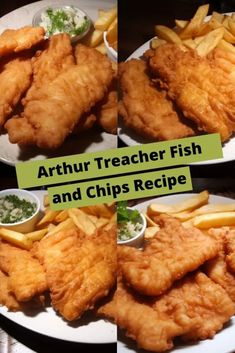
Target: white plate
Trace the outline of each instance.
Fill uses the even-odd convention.
[[[119,125],[118,134],[120,138],[127,146],[131,146],[152,142],[158,142],[156,141],[151,141],[148,139],[141,137],[134,132],[130,129],[126,127],[121,123],[121,119],[119,119],[120,121]],[[194,163],[192,164],[203,165],[214,164],[227,162],[235,160],[235,137],[231,137],[229,141],[223,144],[223,158],[221,159],[217,159],[206,161]],[[130,57],[127,60],[139,58],[143,55],[144,52],[150,48],[150,44],[151,40],[149,40],[132,53]],[[230,14],[232,13],[227,13]],[[210,147],[209,145],[208,148]]]
[[[204,353],[208,352],[213,353],[230,353],[234,352],[235,348],[235,317],[233,317],[230,322],[221,331],[215,335],[213,339],[209,339],[192,344],[185,344],[181,346],[177,346],[176,348],[171,350],[169,353]],[[178,195],[164,196],[141,203],[134,207],[140,211],[146,210],[148,205],[155,202],[160,202],[164,204],[172,204],[186,199],[196,194],[180,194]],[[131,339],[125,338],[123,334],[121,334],[122,340],[119,339],[117,347],[118,347],[118,353],[132,353],[139,352],[143,353],[143,351],[136,348],[136,345]],[[212,195],[210,194],[209,203],[234,203],[233,199]]]
[[[7,164],[14,166],[16,163],[31,160],[38,160],[55,157],[87,152],[91,152],[109,149],[117,147],[117,136],[103,132],[102,132],[98,131],[87,132],[77,136],[72,136],[66,139],[65,143],[57,151],[46,151],[32,146],[22,149],[16,144],[10,144],[7,134],[0,134],[0,161]],[[58,0],[54,1],[46,0],[44,1],[40,1],[27,5],[15,10],[8,14],[0,18],[0,33],[7,28],[18,28],[27,25],[31,25],[34,14],[40,9],[45,6],[60,4],[58,5],[75,5],[84,10],[94,22],[98,16],[98,9],[108,9],[116,4],[116,0]]]
[[[0,307],[0,314],[1,314],[12,321],[26,328],[38,333],[51,337],[68,341],[83,343],[90,343],[94,344],[99,343],[114,343],[117,339],[117,332],[116,325],[95,316],[92,312],[88,312],[83,315],[81,319],[70,323],[64,320],[54,311],[52,307],[46,307],[45,310],[30,316],[31,315],[21,312],[9,312],[6,307]],[[33,191],[40,200],[42,206],[43,204],[43,198],[46,192],[42,191]]]

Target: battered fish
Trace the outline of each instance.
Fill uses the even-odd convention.
[[[34,297],[43,293],[47,289],[47,285],[45,273],[41,265],[38,260],[32,257],[29,251],[23,250],[19,248],[1,241],[0,246],[0,270],[9,275],[9,287],[16,297],[17,301],[23,302],[31,300]]]
[[[21,56],[11,59],[1,64],[0,65],[0,127],[3,126],[9,115],[10,115],[24,93],[29,87],[31,83],[32,69],[30,58]]]
[[[52,81],[62,72],[67,69],[71,67],[75,64],[75,60],[73,54],[73,49],[71,43],[70,37],[67,33],[63,33],[52,36],[45,44],[45,49],[42,51],[38,51],[35,56],[32,60],[33,70],[33,81],[31,86],[27,93],[26,97],[23,101],[24,105],[31,100],[37,97],[37,90],[46,85]]]
[[[199,272],[180,281],[170,290],[165,294],[159,298],[152,298],[148,300],[138,295],[124,284],[119,277],[118,287],[112,300],[98,309],[98,314],[103,315],[108,318],[114,320],[117,325],[126,331],[126,335],[136,341],[139,347],[150,351],[161,352],[171,349],[173,346],[173,339],[179,336],[184,340],[193,340],[211,338],[222,328],[224,323],[228,321],[235,311],[235,305],[231,300],[223,288],[213,282],[204,274]]]
[[[209,59],[200,57],[194,50],[182,51],[177,45],[171,44],[165,44],[158,47],[155,51],[155,55],[151,57],[150,62],[151,67],[156,76],[160,77],[163,87],[168,90],[168,95],[177,105],[182,111],[184,116],[195,122],[199,130],[210,133],[220,133],[221,141],[226,141],[235,130],[235,89],[234,82],[226,72],[215,65],[213,65]]]
[[[204,269],[206,274],[210,278],[216,283],[223,287],[233,301],[235,303],[235,276],[231,273],[229,268],[226,262],[226,245],[225,241],[226,235],[229,231],[223,229],[215,230],[211,229],[209,233],[216,237],[220,246],[220,250],[217,256],[213,259],[207,262]]]
[[[177,219],[166,215],[162,215],[157,218],[156,223],[160,225],[161,229],[146,245],[142,251],[126,246],[121,247],[120,255],[125,261],[121,266],[123,273],[125,279],[129,285],[136,289],[139,293],[147,295],[159,295],[163,293],[172,286],[173,282],[181,278],[187,273],[196,269],[206,261],[215,257],[219,250],[219,245],[216,240],[204,234],[199,230],[195,228],[191,228],[185,229]]]
[[[103,98],[108,89],[113,77],[113,71],[109,60],[95,49],[86,47],[80,44],[76,49],[76,55],[79,55],[79,65],[75,65],[59,74],[54,80],[41,88],[34,94],[34,98],[27,102],[21,118],[14,117],[4,125],[7,130],[11,143],[18,143],[22,145],[34,144],[42,148],[54,149],[60,147],[67,136],[71,133],[83,114],[89,112],[94,105]]]
[[[226,261],[229,267],[233,274],[235,274],[235,232],[234,230],[230,230],[232,231],[227,232],[225,239],[226,245],[226,251],[227,255],[226,257]]]
[[[8,29],[3,32],[0,36],[0,56],[2,56],[10,54],[19,52],[24,50],[29,49],[44,40],[45,31],[43,27],[39,27],[26,26],[19,29]]]
[[[158,91],[153,84],[147,73],[147,64],[141,60],[133,59],[125,63],[121,63],[119,66],[119,72],[120,84],[122,92],[122,99],[119,105],[119,112],[122,117],[125,124],[127,126],[134,130],[142,136],[156,140],[168,140],[181,138],[194,135],[194,130],[182,122],[173,107],[172,102],[167,99],[165,93]]]
[[[10,288],[9,281],[9,277],[0,270],[0,305],[6,305],[9,310],[16,311],[20,310],[20,305],[17,301],[15,297]]]
[[[61,232],[42,240],[39,244],[35,252],[39,259],[43,262],[50,291],[53,307],[66,319],[70,321],[77,319],[81,316],[84,311],[93,308],[94,304],[101,298],[106,296],[115,283],[116,275],[116,230],[108,232],[102,231],[97,235],[86,237],[74,231]]]

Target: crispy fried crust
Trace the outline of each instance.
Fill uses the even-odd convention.
[[[150,66],[155,75],[159,76],[162,82],[162,86],[168,91],[168,95],[177,105],[182,111],[185,116],[195,122],[199,130],[210,133],[220,133],[222,141],[227,140],[235,129],[235,92],[234,83],[226,72],[217,66],[212,64],[210,60],[201,57],[197,55],[196,51],[191,50],[184,52],[177,45],[171,44],[165,44],[156,48],[155,55],[150,58]]]
[[[42,240],[34,253],[42,262],[44,266],[54,308],[67,320],[74,320],[80,317],[84,311],[92,308],[98,299],[106,296],[115,283],[116,275],[116,232],[113,230],[109,233],[102,231],[96,235],[87,237],[74,231],[61,232]]]
[[[157,221],[161,226],[161,230],[148,242],[143,251],[136,249],[123,246],[121,249],[120,257],[124,257],[125,261],[122,265],[123,275],[128,284],[142,294],[149,295],[160,295],[170,288],[174,281],[179,279],[189,272],[195,270],[206,261],[216,256],[219,250],[219,246],[216,240],[204,234],[199,230],[195,228],[185,229],[178,220],[172,217],[165,215],[159,216]]]
[[[151,81],[147,73],[147,64],[141,60],[133,59],[125,63],[121,63],[119,66],[119,77],[122,94],[122,99],[119,103],[119,112],[126,126],[130,127],[142,136],[156,140],[170,140],[190,136],[195,134],[191,128],[182,122],[173,107],[172,103],[168,100],[163,92],[158,91]]]
[[[44,37],[45,31],[42,27],[36,27],[26,26],[19,29],[8,29],[3,32],[0,36],[0,56],[7,55],[12,53],[16,53],[24,50],[29,49],[42,41],[43,41]]]
[[[3,305],[7,306],[8,309],[13,311],[17,311],[20,310],[20,305],[16,299],[10,288],[9,279],[9,277],[0,270],[0,304]]]
[[[67,136],[71,133],[83,114],[89,112],[94,105],[103,98],[108,89],[113,77],[113,72],[111,64],[106,57],[93,48],[89,48],[80,44],[76,49],[76,54],[79,59],[78,64],[64,71],[50,83],[42,86],[34,95],[34,98],[27,102],[23,113],[20,119],[16,117],[7,122],[5,126],[8,132],[11,143],[18,143],[22,145],[34,144],[42,148],[54,149],[59,147],[64,141]]]
[[[35,296],[39,295],[47,289],[47,285],[45,273],[42,267],[37,259],[33,258],[29,252],[4,242],[0,242],[0,269],[4,272],[8,274],[9,278],[9,288],[14,294],[17,300],[23,302],[31,300]]]
[[[0,66],[0,127],[3,126],[8,117],[13,111],[15,107],[24,93],[29,87],[31,83],[32,67],[30,58],[22,56],[23,57],[17,57],[9,60]]]

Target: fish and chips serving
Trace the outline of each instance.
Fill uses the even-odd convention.
[[[198,194],[182,197],[180,202],[174,203],[174,196],[170,196],[171,202],[161,202],[161,198],[154,202],[149,201],[144,213],[147,221],[147,227],[145,231],[145,240],[141,248],[137,248],[119,244],[117,248],[118,264],[118,278],[117,289],[114,293],[111,300],[99,307],[98,313],[115,322],[125,333],[129,337],[137,343],[138,347],[148,351],[161,352],[171,349],[180,342],[185,349],[186,343],[213,338],[223,327],[235,313],[235,274],[234,270],[235,256],[235,203],[227,203],[210,200],[208,191],[204,191]]]
[[[43,310],[49,298],[52,308],[68,321],[78,320],[87,310],[93,310],[96,315],[111,320],[142,348],[156,352],[166,351],[174,347],[176,338],[187,343],[214,337],[235,313],[235,203],[211,202],[207,190],[198,194],[182,197],[180,203],[162,203],[160,198],[154,202],[149,202],[147,208],[140,213],[145,217],[147,223],[141,248],[137,248],[135,243],[117,245],[119,221],[128,223],[128,238],[135,229],[136,217],[141,217],[139,212],[132,213],[122,204],[117,217],[115,203],[67,209],[60,211],[51,211],[47,194],[44,199],[44,211],[33,232],[23,233],[0,227],[0,303],[6,306],[10,311]]]
[[[140,59],[131,59],[121,64],[119,73],[122,95],[119,104],[119,113],[125,126],[136,132],[140,136],[150,141],[168,140],[197,135],[204,133],[219,133],[223,142],[229,141],[235,130],[235,90],[234,86],[235,58],[235,15],[223,15],[213,11],[211,18],[207,17],[209,5],[207,4],[199,7],[192,19],[188,21],[180,20],[175,21],[176,27],[171,28],[161,25],[155,25],[155,32],[157,36],[150,41],[150,49],[146,51]]]
[[[45,35],[45,29],[41,26],[36,27],[26,26],[22,28],[5,30],[0,36],[0,104],[1,108],[0,117],[0,128],[5,129],[8,134],[10,142],[22,146],[34,145],[42,149],[56,149],[60,147],[68,136],[72,134],[77,135],[81,134],[86,130],[90,130],[95,125],[109,133],[116,135],[117,123],[116,65],[107,57],[105,51],[97,48],[95,44],[84,37],[84,43],[71,44],[71,36],[67,33],[58,33],[58,29],[47,39]],[[112,15],[107,16],[111,10],[102,11],[97,21],[98,24],[103,21],[103,25],[108,29],[116,20],[117,11],[112,10]],[[58,24],[58,15],[61,21],[62,16],[59,9],[55,14],[51,14],[52,18]],[[102,42],[97,44],[104,45],[102,38]],[[78,32],[80,28],[73,30]]]
[[[116,280],[116,217],[114,204],[102,204],[96,206],[86,207],[79,209],[75,208],[62,211],[52,211],[47,207],[41,220],[37,223],[34,231],[25,234],[4,228],[0,228],[0,276],[1,280],[0,293],[0,303],[12,311],[26,311],[33,307],[39,311],[45,308],[45,298],[49,295],[52,306],[62,317],[69,321],[78,319],[86,310],[93,309],[98,300],[107,296],[111,289],[115,286]]]

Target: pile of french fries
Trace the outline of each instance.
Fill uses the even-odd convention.
[[[158,203],[150,204],[145,215],[147,222],[147,227],[145,233],[145,240],[153,237],[160,228],[158,224],[154,220],[154,216],[162,214],[167,214],[178,219],[185,228],[191,227],[195,227],[204,231],[208,231],[212,228],[231,227],[235,227],[235,203],[223,204],[209,204],[209,195],[208,191],[204,191],[196,195],[195,195],[190,198],[175,204],[170,205]]]
[[[91,47],[95,48],[99,51],[104,54],[106,54],[106,49],[105,45],[103,41],[103,34],[106,30],[107,32],[107,37],[106,35],[107,40],[112,47],[116,50],[117,50],[117,38],[118,34],[117,25],[117,6],[106,11],[102,10],[98,11],[99,16],[95,23],[94,24],[94,28],[85,39],[85,44]]]
[[[158,38],[154,38],[151,42],[151,48],[154,49],[167,42],[179,45],[182,49],[187,50],[188,48],[195,49],[200,56],[207,56],[213,49],[217,47],[229,52],[235,53],[235,14],[230,15],[225,15],[213,12],[210,19],[206,18],[209,10],[209,4],[206,4],[199,7],[192,19],[188,21],[175,19],[176,27],[172,29],[165,26],[159,25],[155,25],[155,32]]]
[[[37,223],[34,231],[25,234],[4,228],[0,228],[0,239],[2,239],[20,247],[28,250],[33,246],[33,242],[41,240],[45,236],[50,236],[62,231],[73,229],[79,229],[83,231],[87,237],[96,233],[101,228],[108,230],[116,225],[116,216],[115,203],[105,204],[100,204],[93,206],[67,209],[62,211],[54,211],[49,208],[48,194],[44,198],[44,203],[45,211],[43,216],[39,222]]]

